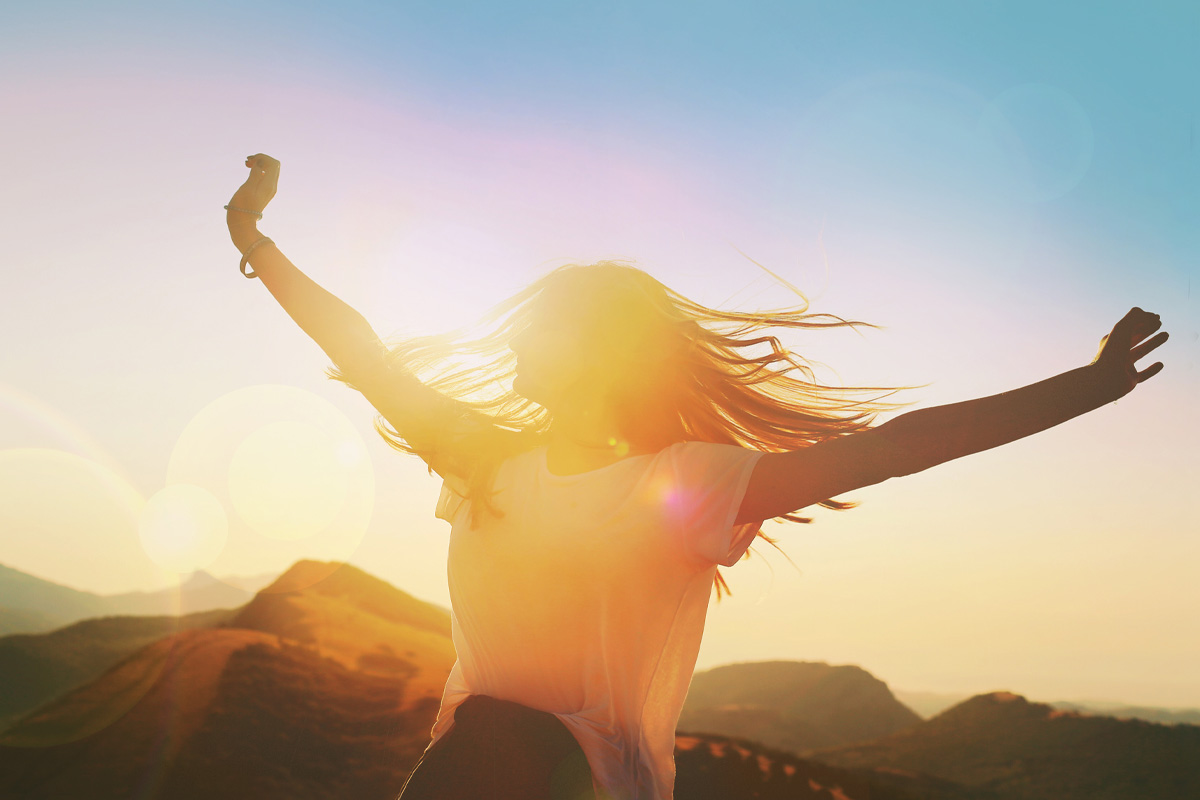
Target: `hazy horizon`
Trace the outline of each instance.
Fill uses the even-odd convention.
[[[1172,338],[1138,365],[1164,361],[1166,369],[1124,399],[1022,441],[839,497],[861,505],[843,513],[810,506],[813,525],[765,525],[797,567],[760,539],[752,559],[722,570],[734,594],[711,609],[697,668],[775,658],[860,664],[892,685],[969,693],[1005,689],[1033,698],[1093,696],[1162,707],[1200,707],[1200,514],[1195,503],[1200,427],[1187,412],[1200,390],[1200,316],[1192,289],[1200,238],[1195,76],[1200,9],[1152,3],[1121,12],[1074,4],[819,7],[815,4],[546,8],[481,4],[406,8],[356,3],[298,9],[276,3],[153,9],[61,3],[12,8],[0,33],[0,95],[9,111],[0,158],[9,189],[0,200],[7,283],[0,305],[0,564],[105,595],[168,586],[190,558],[215,575],[252,575],[285,569],[300,558],[348,561],[420,598],[446,606],[447,524],[432,515],[440,484],[420,460],[391,450],[373,430],[374,408],[323,373],[330,362],[259,283],[241,276],[222,207],[245,178],[244,157],[262,151],[282,160],[279,190],[259,226],[302,271],[362,312],[380,334],[440,332],[467,322],[560,262],[627,256],[671,287],[708,306],[744,310],[797,303],[738,250],[800,287],[816,311],[884,327],[781,335],[829,384],[931,385],[899,395],[918,409],[1007,391],[1089,363],[1110,327],[1133,305],[1159,313]]]
[[[866,665],[857,664],[887,684],[891,691],[898,694],[913,694],[937,697],[952,705],[971,696],[998,691],[1006,691],[1002,689],[977,688],[973,691],[946,692],[937,687],[901,687],[893,685],[885,675],[877,674]],[[1133,703],[1127,703],[1119,698],[1081,697],[1027,697],[1029,701],[1046,703],[1061,702],[1072,702],[1081,704],[1098,706],[1113,705],[1138,705]],[[203,569],[199,569],[191,573],[179,575],[180,583],[185,584],[197,575],[203,574],[220,581],[271,578],[263,584],[268,586],[280,573],[269,572],[253,575],[214,575]],[[698,667],[696,672],[741,663],[745,661],[736,659],[728,662],[716,663],[702,668]],[[1155,706],[1169,710],[1200,710],[1192,706]],[[443,606],[435,601],[413,595],[418,600]],[[803,660],[820,662],[824,659],[791,659],[799,661]],[[116,596],[124,593],[117,592],[107,596]],[[400,590],[405,591],[404,587],[398,586]]]

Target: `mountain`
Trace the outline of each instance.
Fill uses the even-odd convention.
[[[1079,702],[1058,701],[1050,704],[1056,708],[1079,712],[1084,714],[1109,716],[1122,719],[1134,718],[1166,724],[1185,724],[1200,725],[1200,709],[1171,709],[1159,707],[1135,706],[1119,703],[1099,701]]]
[[[103,595],[77,590],[0,564],[0,635],[19,633],[38,633],[53,630],[80,620],[108,616],[177,616],[220,608],[235,608],[243,605],[253,597],[254,592],[215,577],[201,570],[194,573],[178,587],[151,592],[138,591],[111,595]],[[253,579],[234,579],[247,582]]]
[[[64,618],[38,610],[25,608],[15,609],[0,607],[0,636],[28,632],[38,632],[52,630],[66,623]]]
[[[319,653],[355,670],[408,674],[411,666],[405,658],[420,652],[428,662],[425,669],[413,671],[409,691],[424,696],[441,697],[447,675],[456,658],[450,638],[450,615],[440,607],[416,598],[346,563],[303,561],[296,564],[258,594],[228,623],[229,627],[273,633],[280,638],[315,647]],[[404,655],[396,654],[393,644],[407,643]]]
[[[93,680],[28,713],[0,737],[0,797],[30,799],[67,797],[120,798],[133,796],[178,799],[255,797],[393,799],[427,743],[447,674],[455,659],[447,614],[349,565],[302,560],[258,593],[250,603],[214,627],[178,631],[137,650]]]
[[[203,798],[393,798],[426,742],[436,713],[436,700],[407,711],[400,709],[406,697],[403,677],[356,673],[308,648],[259,632],[224,629],[186,631],[152,645],[89,685],[48,706],[0,738],[0,796],[33,800],[67,797],[112,798],[138,797],[188,800]],[[128,693],[137,696],[132,703],[121,702]]]
[[[1084,701],[1056,701],[1048,703],[1055,708],[1096,716],[1109,716],[1119,718],[1133,718],[1168,724],[1186,723],[1195,725],[1200,723],[1200,708],[1168,708],[1149,706],[1137,706],[1112,701],[1088,700]],[[954,694],[892,689],[894,695],[903,703],[914,710],[923,718],[929,718],[968,698],[970,695],[959,693]]]
[[[246,576],[237,576],[227,575],[223,576],[219,579],[225,583],[253,594],[259,591],[274,582],[279,576],[279,572],[269,572]]]
[[[103,615],[107,608],[101,596],[88,592],[84,592],[34,576],[0,564],[0,604],[2,611],[0,622],[7,633],[32,632],[47,630],[82,619]],[[34,628],[23,628],[21,624],[39,626]]]
[[[428,742],[445,680],[455,656],[446,611],[340,562],[299,561],[240,608],[171,621],[119,618],[93,620],[41,637],[6,637],[12,673],[28,683],[66,664],[94,670],[102,658],[116,662],[20,716],[0,737],[0,799],[35,800],[69,797],[181,800],[261,798],[392,800]],[[1136,798],[1140,800],[1200,796],[1200,727],[1081,715],[1001,692],[973,697],[923,722],[896,700],[884,684],[858,668],[814,663],[765,662],[725,666],[697,675],[687,698],[700,721],[708,713],[756,722],[764,732],[845,742],[793,754],[746,738],[681,726],[676,740],[678,800],[821,798],[828,800],[1008,800]]]
[[[916,726],[882,737],[874,742],[808,751],[803,756],[841,767],[898,769],[923,773],[973,787],[994,790],[999,797],[1026,800],[1131,800],[1173,800],[1200,795],[1200,727],[1184,724],[1169,726],[1150,722],[1081,714],[1030,701],[1009,691],[977,695]]]
[[[216,626],[232,618],[236,610],[217,609],[179,617],[107,617],[81,621],[49,633],[11,635],[0,638],[0,685],[5,688],[0,694],[0,732],[26,712],[74,687],[95,678],[132,653],[157,640],[181,630]]]
[[[179,615],[219,608],[233,608],[242,606],[252,598],[254,593],[230,584],[202,570],[197,570],[177,587],[150,592],[139,591],[101,596],[109,615],[135,615],[162,614],[165,605],[167,613]]]
[[[809,749],[871,740],[917,725],[922,719],[893,696],[887,685],[856,665],[832,666],[824,662],[766,661],[725,665],[694,674],[678,725],[679,729],[710,732],[751,739],[772,747],[797,752]]]

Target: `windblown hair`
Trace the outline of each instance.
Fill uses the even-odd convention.
[[[512,390],[516,358],[509,345],[548,304],[580,330],[586,342],[604,343],[583,356],[594,360],[596,375],[618,376],[598,387],[614,412],[620,430],[633,452],[655,452],[673,443],[691,440],[733,444],[774,453],[799,449],[824,440],[868,430],[878,413],[912,404],[880,399],[908,387],[837,387],[818,384],[809,362],[784,348],[769,328],[881,327],[828,314],[807,314],[809,304],[803,293],[762,265],[757,265],[803,299],[800,309],[747,312],[725,311],[706,307],[665,286],[646,272],[620,259],[588,264],[564,263],[484,313],[483,326],[499,323],[495,330],[467,339],[471,325],[433,336],[388,337],[388,364],[397,362],[469,413],[486,415],[493,424],[480,427],[475,434],[458,434],[453,447],[469,447],[475,463],[467,485],[473,519],[482,511],[503,515],[491,502],[490,488],[496,469],[505,459],[547,443],[553,418],[550,410]],[[411,454],[422,453],[378,416],[374,428],[392,448]],[[731,592],[719,570],[713,579],[718,600]],[[826,499],[818,504],[833,510],[847,510],[859,504]],[[775,519],[809,524],[814,520],[790,512]],[[351,382],[333,367],[325,373],[334,380]],[[853,400],[864,392],[884,392],[873,399]],[[783,552],[760,527],[756,534]],[[771,352],[754,355],[750,350],[768,344]]]

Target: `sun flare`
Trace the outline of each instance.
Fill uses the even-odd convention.
[[[149,557],[164,569],[183,574],[208,567],[220,556],[228,537],[228,520],[220,501],[204,488],[190,484],[174,484],[159,491],[150,499],[143,510],[139,524],[139,533],[143,548]]]
[[[333,522],[346,499],[350,477],[343,444],[313,425],[291,421],[281,421],[265,425],[247,436],[234,451],[229,467],[229,492],[235,511],[257,532],[275,539],[306,539],[326,528]]]

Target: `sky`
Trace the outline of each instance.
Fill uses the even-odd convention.
[[[1009,391],[1089,363],[1112,326],[1134,305],[1159,314],[1172,338],[1138,365],[1166,368],[1125,398],[1029,438],[839,497],[861,503],[849,512],[810,507],[811,525],[767,523],[788,558],[764,543],[725,575],[734,595],[711,607],[698,669],[739,661],[796,659],[860,665],[897,689],[972,693],[1005,689],[1044,701],[1096,699],[1200,707],[1200,518],[1195,500],[1200,433],[1191,401],[1200,389],[1198,122],[1200,115],[1200,7],[1184,3],[307,3],[40,3],[0,9],[0,173],[4,289],[0,299],[0,564],[103,595],[168,586],[199,566],[221,577],[281,571],[300,558],[346,560],[421,598],[449,606],[445,567],[450,526],[432,516],[441,480],[379,438],[368,402],[324,373],[330,362],[259,283],[239,274],[222,207],[246,177],[245,156],[262,151],[282,161],[279,190],[258,225],[302,271],[360,311],[381,335],[434,333],[464,324],[557,264],[624,256],[699,303],[739,311],[794,306],[799,299],[750,261],[765,265],[805,293],[811,309],[882,327],[780,334],[831,385],[925,385],[900,394],[913,410]]]

